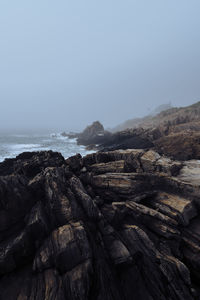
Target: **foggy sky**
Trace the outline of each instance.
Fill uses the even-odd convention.
[[[116,0],[57,0],[0,0],[0,129],[13,128],[35,129],[39,128],[80,130],[93,121],[99,120],[107,127],[111,127],[131,118],[145,115],[160,104],[170,102],[176,106],[185,106],[200,100],[200,0]]]

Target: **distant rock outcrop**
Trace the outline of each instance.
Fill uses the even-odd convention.
[[[123,131],[127,129],[131,129],[135,128],[142,127],[147,123],[152,121],[155,116],[156,116],[163,111],[164,111],[168,110],[172,108],[171,103],[168,103],[160,105],[152,111],[147,115],[145,117],[137,118],[130,119],[115,127],[111,129],[111,132],[114,132]]]
[[[104,133],[104,128],[102,124],[98,121],[93,122],[90,126],[87,126],[81,134],[85,139],[88,139],[93,137],[97,135],[103,135]]]
[[[0,300],[6,300],[110,300],[191,300],[200,299],[200,190],[200,174],[199,161],[179,162],[160,155],[152,150],[136,150],[132,149],[93,153],[84,157],[77,155],[66,160],[58,153],[48,152],[23,153],[15,159],[10,159],[0,164]]]
[[[90,125],[81,133],[73,135],[66,135],[71,138],[77,137],[77,143],[87,146],[87,149],[91,150],[92,149],[104,151],[110,151],[120,149],[153,149],[160,153],[177,160],[200,159],[200,101],[190,106],[178,108],[171,108],[161,112],[155,116],[149,116],[145,118],[135,120],[136,122],[133,128],[113,133],[106,131],[101,123],[97,121]],[[161,106],[160,111],[165,107]]]
[[[107,131],[105,131],[103,126],[99,121],[95,121],[97,122],[93,122],[90,126],[87,126],[83,132],[78,135],[77,143],[79,144],[86,145],[95,145],[104,142],[110,137],[110,133]]]
[[[111,133],[103,129],[105,128],[103,126],[99,121],[95,121],[90,125],[85,128],[81,133],[69,133],[63,132],[60,134],[64,137],[67,137],[71,139],[76,138],[77,140],[77,144],[83,145],[88,147],[89,148],[93,149],[96,148],[96,145],[104,143],[110,137]]]
[[[200,159],[200,102],[199,102],[187,107],[174,108],[164,111],[153,117],[147,119],[140,124],[137,128],[129,129],[112,134],[110,138],[104,142],[99,148],[101,150],[129,149],[130,148],[144,148],[142,149],[150,148],[155,150],[161,154],[163,154],[177,160]]]

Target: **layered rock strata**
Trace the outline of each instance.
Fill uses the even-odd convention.
[[[111,151],[121,149],[151,149],[176,160],[183,160],[200,159],[200,101],[190,106],[178,108],[171,108],[161,112],[156,115],[152,115],[139,119],[134,119],[124,123],[122,126],[117,127],[119,131],[111,133],[103,131],[103,127],[99,122],[95,122],[90,126],[87,127],[81,134],[77,135],[78,143],[88,146],[88,149],[97,149],[103,151]]]
[[[118,150],[107,152],[100,152],[83,157],[77,155],[66,160],[58,153],[48,152],[23,153],[15,159],[10,159],[0,164],[0,300],[8,300],[94,300],[155,300],[159,299],[168,300],[181,300],[200,299],[199,287],[200,269],[200,170],[196,161],[186,162],[173,161],[151,150]]]

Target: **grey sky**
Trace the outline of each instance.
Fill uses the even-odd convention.
[[[145,115],[150,109],[154,109],[159,104],[171,101],[174,106],[188,105],[200,99],[200,0],[194,0],[87,0],[0,0],[0,129],[9,128],[46,128],[78,130],[84,127],[91,122],[98,119],[107,127],[114,126],[129,118]]]

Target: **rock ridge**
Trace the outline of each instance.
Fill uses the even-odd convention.
[[[93,153],[84,157],[76,155],[66,160],[59,154],[51,151],[23,153],[14,159],[9,159],[0,164],[0,300],[18,300],[94,300],[144,300],[178,300],[200,299],[200,180],[199,167],[197,161],[176,161],[163,156],[153,150],[135,149]]]

